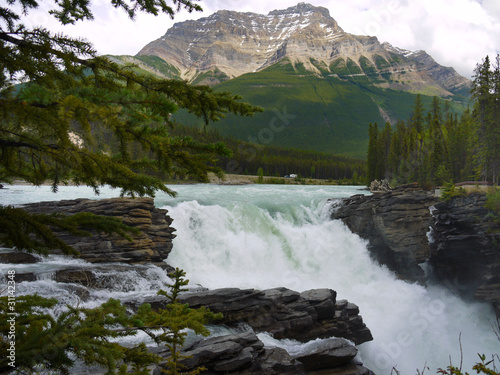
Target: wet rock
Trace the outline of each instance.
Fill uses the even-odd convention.
[[[425,282],[425,275],[419,264],[424,262],[430,257],[430,249],[427,233],[434,220],[428,208],[438,201],[431,193],[418,188],[412,184],[396,188],[388,192],[370,195],[355,195],[342,201],[338,208],[332,212],[332,219],[341,219],[352,232],[369,241],[368,249],[375,260],[386,266],[402,278],[414,282]]]
[[[208,369],[204,374],[226,374],[230,373],[241,374],[303,374],[302,364],[294,359],[283,349],[274,348],[265,349],[263,344],[253,332],[249,331],[238,334],[233,334],[197,340],[181,351],[181,356],[188,356],[179,362],[185,366],[185,370],[192,370],[202,366]],[[151,348],[150,350],[168,359],[169,353],[165,348]],[[154,373],[160,373],[161,367],[165,366],[165,361]]]
[[[261,374],[286,374],[297,375],[304,374],[303,365],[302,363],[292,358],[286,350],[282,348],[267,348],[261,356],[260,366]]]
[[[88,270],[80,269],[65,269],[56,271],[55,278],[56,282],[67,283],[73,283],[82,285],[87,286],[96,286],[96,278],[92,271]]]
[[[324,340],[318,343],[314,343],[314,347],[309,353],[294,355],[293,357],[303,363],[306,372],[310,371],[335,368],[348,364],[354,359],[358,352],[357,348],[348,341],[344,339],[332,338],[334,339]]]
[[[0,255],[0,263],[24,264],[31,264],[39,262],[39,259],[35,256],[31,254],[20,251],[12,250],[11,251],[1,252]]]
[[[434,218],[430,262],[436,277],[455,292],[461,295],[491,302],[500,308],[500,224],[492,219],[491,213],[485,206],[487,195],[479,193],[472,193],[464,197],[455,197],[450,200],[437,203],[433,212]]]
[[[73,300],[73,305],[77,306],[78,305],[80,301],[88,301],[90,297],[90,291],[85,287],[81,285],[76,285],[68,284],[63,287],[61,287],[71,293],[75,298],[74,302]]]
[[[255,332],[267,332],[277,339],[287,338],[305,342],[319,338],[341,337],[346,338],[358,344],[372,340],[371,332],[364,323],[356,306],[345,301],[336,302],[336,292],[328,289],[313,290],[300,293],[284,288],[276,288],[262,291],[251,289],[225,288],[191,293],[186,293],[179,296],[179,302],[188,304],[193,308],[204,306],[216,313],[221,312],[224,318],[216,324],[234,325],[245,323],[252,327]],[[150,303],[154,309],[165,307],[166,299],[161,297],[154,297],[141,301],[128,302],[131,305],[137,307],[144,302]]]
[[[16,272],[15,277],[15,281],[18,282],[22,282],[24,281],[29,282],[37,280],[37,279],[34,273],[30,272],[21,272],[23,273]]]

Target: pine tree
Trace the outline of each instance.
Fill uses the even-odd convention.
[[[184,109],[201,118],[206,124],[219,119],[229,112],[241,115],[252,115],[258,108],[240,102],[238,97],[226,92],[217,92],[206,86],[192,86],[181,80],[166,80],[136,73],[133,66],[117,64],[102,56],[98,56],[90,43],[51,32],[41,27],[30,29],[21,23],[20,12],[27,14],[39,5],[37,0],[11,0],[8,7],[0,7],[0,49],[2,58],[0,64],[0,181],[10,183],[19,179],[38,186],[49,180],[55,193],[60,184],[72,183],[91,186],[97,194],[103,185],[122,189],[122,195],[154,196],[158,190],[175,195],[164,183],[165,178],[173,176],[190,176],[200,181],[208,181],[207,172],[222,173],[216,165],[217,158],[232,154],[223,144],[198,142],[189,137],[173,136],[171,114],[178,109]],[[190,11],[202,10],[195,2],[188,0],[156,1],[133,0],[129,2],[113,2],[114,6],[125,11],[133,19],[139,11],[154,14],[164,12],[173,17],[181,8]],[[86,0],[55,1],[50,12],[64,25],[92,19],[91,3]],[[13,232],[0,222],[0,237],[11,246],[32,251],[39,250],[12,236]],[[23,221],[19,226],[26,232],[32,231],[40,238],[49,236],[47,227],[33,225],[37,219],[31,216],[30,221]],[[25,216],[20,211],[3,209],[0,213],[7,223],[9,215],[21,222]]]
[[[389,162],[390,150],[392,135],[392,127],[390,123],[386,121],[384,128],[380,134],[379,141],[379,164],[380,162],[379,169],[379,178],[382,179],[388,178],[392,174],[389,168]]]
[[[478,64],[474,72],[474,78],[471,92],[475,101],[475,105],[473,114],[477,122],[477,126],[476,130],[477,136],[477,160],[478,170],[484,181],[487,181],[491,173],[491,169],[492,143],[492,123],[494,123],[492,116],[492,108],[493,100],[492,96],[493,86],[493,77],[490,60],[487,55],[482,64]]]
[[[492,182],[498,185],[500,182],[500,54],[497,54],[493,68],[492,77],[493,81],[492,86],[492,114],[490,130],[491,160],[492,178]]]
[[[424,116],[425,112],[424,107],[421,96],[419,93],[416,97],[413,109],[413,112],[410,121],[410,128],[415,130],[417,134],[422,134],[424,129]]]
[[[449,170],[446,155],[447,155],[444,137],[442,129],[442,116],[441,105],[438,98],[434,96],[430,113],[431,120],[429,134],[431,146],[431,150],[429,155],[430,161],[430,171],[433,184],[437,185],[441,184],[448,179]]]
[[[371,181],[378,179],[378,166],[379,150],[378,146],[379,140],[378,127],[377,123],[371,124],[370,122],[369,127],[369,140],[367,158],[367,182],[369,185]]]

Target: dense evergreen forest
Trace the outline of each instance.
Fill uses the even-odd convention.
[[[487,56],[476,68],[471,91],[473,103],[460,117],[449,112],[449,103],[435,97],[429,109],[424,108],[421,97],[418,95],[414,103],[412,116],[406,121],[399,120],[393,127],[388,122],[381,128],[377,123],[369,124],[369,144],[367,156],[367,180],[388,179],[395,185],[403,183],[416,182],[425,187],[437,186],[450,181],[456,182],[468,180],[490,182],[498,185],[500,168],[500,58],[498,54],[493,64]]]
[[[366,175],[366,161],[320,152],[267,146],[243,141],[230,137],[222,137],[217,130],[212,129],[200,130],[196,128],[179,124],[176,124],[171,131],[174,136],[189,137],[197,141],[212,142],[221,142],[232,151],[232,156],[228,157],[224,156],[218,158],[215,164],[227,173],[257,175],[261,167],[265,176],[283,176],[294,174],[307,178],[342,180],[348,179],[355,184],[364,182]]]

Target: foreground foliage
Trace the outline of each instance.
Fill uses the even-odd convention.
[[[132,65],[119,65],[104,57],[98,55],[89,42],[52,33],[43,27],[29,28],[22,23],[21,14],[27,15],[40,4],[35,0],[8,0],[8,7],[0,6],[0,137],[0,181],[9,183],[20,180],[36,185],[49,181],[55,193],[61,184],[71,183],[91,186],[97,194],[103,185],[121,189],[122,195],[153,196],[159,191],[175,195],[162,181],[173,176],[189,176],[199,181],[208,181],[206,172],[223,173],[216,164],[218,157],[231,155],[231,151],[220,142],[210,143],[172,134],[172,113],[180,109],[190,112],[207,124],[223,117],[228,113],[247,116],[258,110],[228,92],[216,92],[206,86],[190,86],[185,81],[162,79],[136,73]],[[1,215],[5,220],[0,223],[0,240],[12,246],[31,251],[39,251],[39,247],[22,238],[21,231],[28,233],[33,230],[38,238],[50,237],[46,229],[33,224],[39,217],[28,217],[17,209],[3,209]],[[191,11],[202,10],[195,2],[187,0],[157,1],[134,0],[130,2],[112,1],[113,6],[126,11],[132,19],[139,11],[154,14],[165,12],[171,16],[181,9]],[[50,12],[61,24],[70,24],[93,18],[91,2],[83,0],[53,2]],[[20,230],[16,234],[5,224],[10,221],[18,223]],[[111,231],[121,231],[118,226]]]
[[[159,290],[158,294],[167,297],[168,303],[164,308],[157,311],[152,310],[149,304],[142,305],[136,313],[131,313],[127,307],[117,300],[111,299],[96,308],[84,308],[68,305],[59,309],[57,314],[52,313],[57,306],[57,299],[49,299],[34,295],[17,296],[14,304],[10,303],[8,297],[0,297],[0,351],[7,354],[13,342],[16,354],[11,358],[1,357],[0,362],[0,373],[7,373],[16,371],[31,373],[45,371],[69,374],[76,361],[80,361],[87,365],[98,365],[106,368],[109,374],[123,374],[130,370],[135,374],[149,374],[148,366],[159,362],[162,358],[148,351],[144,343],[131,347],[124,347],[119,340],[134,335],[139,331],[145,332],[159,345],[166,345],[171,352],[164,370],[169,374],[179,374],[183,367],[178,363],[181,357],[179,352],[187,334],[186,329],[205,336],[209,333],[204,324],[210,321],[221,317],[204,308],[192,309],[186,304],[179,303],[177,297],[187,283],[184,271],[177,269],[171,276],[174,282],[170,285],[168,291]],[[10,320],[15,319],[15,330],[11,329]],[[193,374],[198,373],[196,369]]]
[[[494,359],[486,361],[486,355],[479,355],[481,361],[477,363],[472,368],[475,372],[477,374],[496,375],[500,375],[500,373],[496,368]],[[439,369],[437,374],[450,375],[469,375],[469,372],[463,372],[461,368],[456,366],[451,365],[444,369]]]

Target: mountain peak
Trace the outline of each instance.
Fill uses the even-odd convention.
[[[137,55],[156,56],[166,61],[175,76],[195,83],[213,85],[244,74],[262,70],[284,59],[288,59],[294,67],[300,66],[316,75],[330,74],[348,79],[364,76],[370,83],[381,87],[414,92],[429,91],[427,82],[435,82],[434,93],[439,96],[445,96],[468,87],[470,83],[451,68],[440,67],[429,55],[422,51],[413,52],[394,47],[388,43],[381,44],[376,37],[353,35],[344,32],[330,15],[328,9],[302,2],[286,9],[270,11],[267,15],[221,10],[205,18],[177,23],[161,38],[146,45]]]
[[[308,12],[317,12],[321,14],[326,17],[330,17],[329,9],[322,7],[317,7],[312,5],[308,3],[301,2],[296,5],[282,10],[274,10],[268,13],[268,16],[278,16],[283,15],[296,14],[303,15]]]

